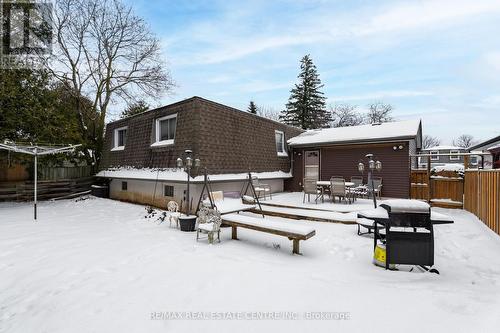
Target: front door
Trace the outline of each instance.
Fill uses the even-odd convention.
[[[304,166],[304,178],[312,178],[318,180],[319,180],[320,167],[320,154],[319,150],[316,150],[312,151],[305,151]]]

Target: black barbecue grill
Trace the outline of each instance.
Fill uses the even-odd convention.
[[[385,243],[386,253],[385,268],[389,269],[390,265],[399,264],[414,265],[418,265],[431,272],[440,273],[435,269],[429,267],[434,265],[434,237],[433,224],[440,223],[454,223],[451,221],[433,221],[430,206],[424,202],[413,200],[394,199],[384,201],[377,210],[371,212],[362,212],[357,215],[361,218],[366,218],[374,221],[373,227],[374,231],[374,250],[379,242]],[[382,207],[385,211],[381,211]]]

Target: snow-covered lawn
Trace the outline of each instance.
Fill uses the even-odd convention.
[[[459,210],[438,210],[454,216],[456,224],[436,226],[436,267],[442,275],[412,271],[386,271],[372,264],[372,238],[356,236],[356,226],[302,221],[292,222],[314,227],[317,235],[301,244],[302,256],[291,255],[291,242],[285,238],[243,229],[238,231],[239,241],[230,240],[230,229],[223,229],[221,244],[208,245],[206,241],[195,242],[195,233],[187,233],[144,219],[144,207],[103,199],[40,203],[38,223],[31,220],[32,208],[30,204],[0,203],[0,332],[195,332],[199,331],[236,332],[377,332],[403,331],[408,332],[496,332],[500,326],[500,238],[469,213]],[[248,312],[294,312],[301,318],[308,312],[348,312],[349,320],[151,320],[151,312],[217,312],[219,316],[249,316]]]

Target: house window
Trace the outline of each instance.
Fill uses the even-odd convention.
[[[123,150],[125,147],[126,143],[127,127],[122,127],[114,130],[114,145],[112,149],[113,150]]]
[[[121,187],[122,191],[127,191],[128,187],[128,185],[126,181],[122,181],[121,183]]]
[[[276,130],[275,133],[276,148],[278,156],[287,156],[287,154],[285,150],[285,137],[284,132]]]
[[[470,164],[473,165],[477,165],[478,163],[478,156],[474,155],[472,156],[470,156]]]
[[[424,157],[418,157],[418,164],[419,168],[427,168],[427,159]]]
[[[460,160],[460,157],[457,155],[450,155],[449,159],[452,160]],[[457,154],[460,152],[457,150],[450,150],[450,154]]]
[[[155,141],[151,146],[158,146],[169,145],[174,143],[176,128],[176,120],[177,114],[174,114],[156,119],[155,124]]]
[[[169,197],[173,197],[174,195],[174,186],[168,185],[164,185],[164,196]]]
[[[435,161],[439,161],[438,151],[430,151],[430,155],[437,155],[435,156],[431,156],[430,159],[430,160]]]

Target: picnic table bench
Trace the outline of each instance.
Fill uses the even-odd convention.
[[[231,226],[232,230],[232,239],[237,240],[237,228],[239,227],[282,236],[286,237],[293,242],[292,254],[300,254],[299,247],[299,241],[308,239],[315,235],[315,230],[310,227],[299,225],[293,225],[297,222],[290,222],[290,223],[267,219],[260,217],[255,217],[237,214],[224,214],[222,217],[223,224]]]

